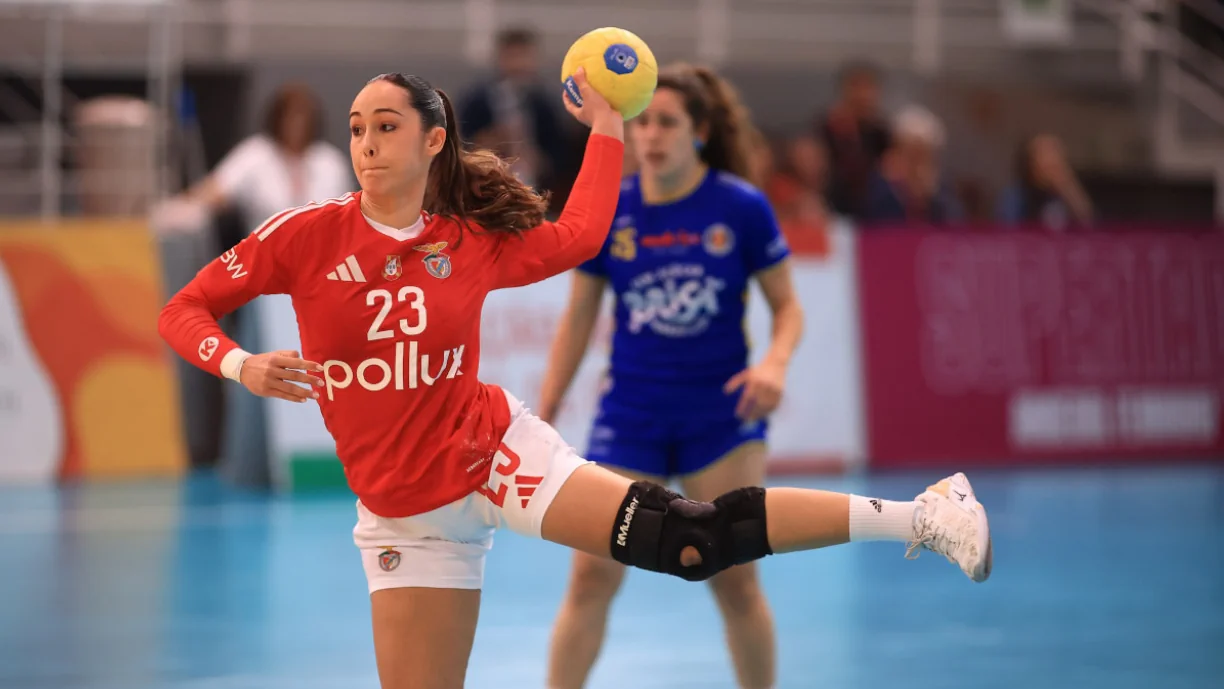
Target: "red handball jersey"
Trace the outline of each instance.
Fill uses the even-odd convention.
[[[324,366],[319,405],[352,489],[371,512],[391,518],[424,513],[461,498],[484,485],[493,456],[509,424],[509,408],[500,388],[478,382],[480,315],[488,291],[534,283],[570,269],[598,254],[616,213],[624,144],[615,138],[591,133],[580,172],[560,218],[517,235],[465,230],[450,219],[426,215],[418,234],[373,227],[361,214],[359,192],[282,212],[206,267],[163,308],[159,325],[162,336],[183,358],[218,376],[244,354],[220,329],[216,320],[261,294],[289,294],[296,312],[303,357]]]

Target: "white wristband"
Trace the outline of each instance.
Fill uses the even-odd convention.
[[[246,359],[253,355],[240,348],[236,348],[227,352],[220,363],[220,371],[223,376],[241,384],[241,374],[242,366]]]

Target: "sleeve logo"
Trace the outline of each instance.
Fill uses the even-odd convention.
[[[247,275],[249,273],[244,270],[244,265],[238,262],[238,256],[235,248],[231,248],[222,255],[220,259],[225,266],[225,270],[231,274],[231,279],[238,279]]]
[[[783,235],[779,235],[766,247],[766,255],[770,258],[775,258],[784,255],[789,249],[788,243]]]
[[[201,342],[198,349],[198,355],[202,361],[207,362],[212,358],[219,346],[219,342],[218,338],[210,336]]]

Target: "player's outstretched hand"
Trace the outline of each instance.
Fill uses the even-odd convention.
[[[562,99],[566,108],[577,120],[591,128],[593,132],[608,135],[623,140],[624,117],[612,107],[604,97],[589,84],[584,68],[579,67],[573,75],[574,83],[578,88],[582,103],[580,106],[574,103],[570,95],[563,90]]]
[[[324,385],[322,377],[310,375],[306,372],[322,372],[322,366],[314,362],[301,359],[296,351],[281,350],[274,352],[252,355],[243,362],[240,375],[241,383],[254,394],[264,397],[272,397],[300,403],[312,399],[319,399],[319,394],[312,388]],[[294,383],[302,383],[310,387],[303,387]]]
[[[767,360],[742,371],[731,378],[724,387],[724,393],[731,394],[742,388],[741,394],[736,411],[737,416],[744,421],[755,421],[766,418],[775,411],[781,400],[785,383],[786,367],[772,364]]]

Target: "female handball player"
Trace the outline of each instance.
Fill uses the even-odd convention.
[[[706,501],[738,488],[765,482],[767,418],[780,403],[788,364],[801,335],[803,315],[792,285],[787,246],[766,196],[748,182],[754,127],[732,86],[707,68],[678,64],[661,71],[652,103],[626,127],[639,172],[623,181],[613,226],[601,252],[574,273],[569,305],[555,338],[540,399],[539,417],[551,423],[586,351],[607,287],[615,294],[612,352],[585,458],[632,478],[663,483],[676,478],[685,497]],[[610,605],[624,577],[624,565],[576,550],[570,587],[557,618],[550,651],[549,689],[581,689],[602,646]],[[724,622],[725,634],[740,687],[755,689],[775,686],[774,632],[771,612],[751,562],[719,573],[709,581]],[[750,367],[745,319],[748,289],[755,278],[773,314],[773,338],[759,363]]]

